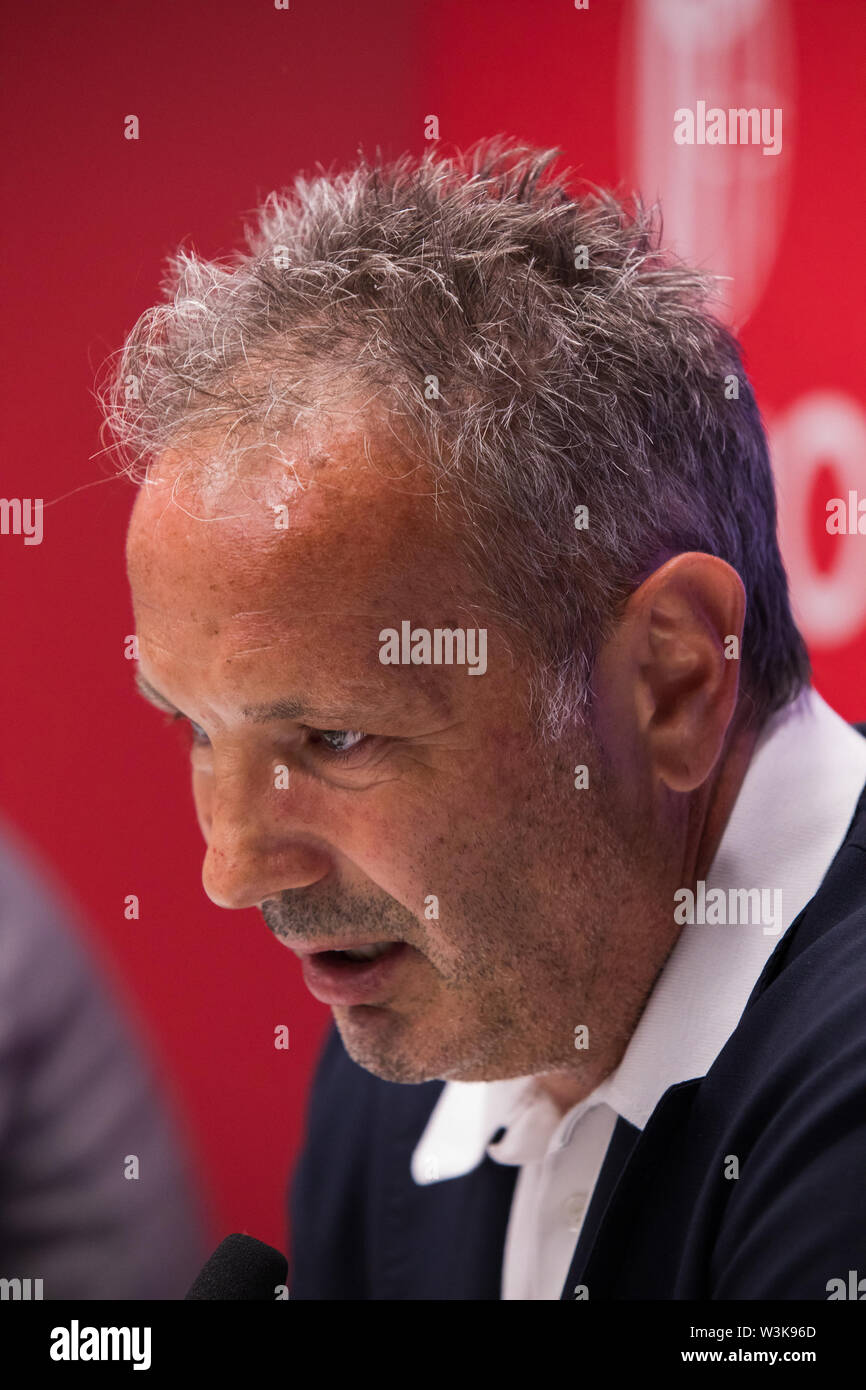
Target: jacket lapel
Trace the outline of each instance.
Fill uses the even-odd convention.
[[[690,1109],[701,1077],[674,1085],[665,1092],[642,1131],[623,1118],[618,1118],[578,1241],[560,1299],[574,1302],[576,1286],[586,1286],[588,1298],[602,1296],[608,1279],[620,1261],[622,1248],[628,1239],[633,1206],[647,1202],[651,1188],[653,1167],[667,1151],[671,1132],[677,1129]]]

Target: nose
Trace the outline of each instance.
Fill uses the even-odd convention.
[[[297,816],[286,820],[285,803],[281,803],[279,817],[268,813],[268,790],[254,797],[237,776],[221,780],[213,787],[207,814],[198,816],[207,844],[202,870],[202,883],[207,896],[218,906],[229,909],[249,908],[288,889],[307,887],[324,878],[332,866],[329,856],[301,827]]]
[[[298,842],[283,843],[274,853],[265,854],[243,837],[236,838],[233,844],[223,837],[209,845],[203,862],[202,881],[206,894],[215,905],[229,909],[238,909],[256,906],[269,897],[275,897],[285,890],[310,886],[325,876],[328,870],[327,860],[316,847]]]

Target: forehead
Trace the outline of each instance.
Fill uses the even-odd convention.
[[[290,642],[293,655],[317,664],[331,652],[351,661],[357,674],[382,678],[378,631],[407,619],[422,626],[456,625],[466,594],[453,538],[439,519],[427,470],[391,467],[399,461],[386,442],[350,433],[330,438],[315,457],[259,457],[237,475],[174,455],[159,462],[136,499],[126,544],[129,575],[142,654],[151,670],[193,658],[201,662],[205,645],[225,662],[249,666],[256,654]]]

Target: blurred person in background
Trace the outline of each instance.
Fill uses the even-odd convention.
[[[29,1296],[47,1299],[172,1299],[182,1297],[205,1253],[203,1219],[165,1096],[161,1095],[140,1046],[112,998],[110,986],[87,947],[76,913],[7,823],[0,823],[0,1282],[2,1298],[28,1297],[27,1279],[31,1280]],[[138,1160],[138,1177],[131,1177],[131,1155]]]

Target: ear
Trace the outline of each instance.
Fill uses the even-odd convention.
[[[676,792],[692,792],[707,779],[718,759],[737,704],[746,595],[741,579],[731,566],[710,554],[690,552],[675,556],[650,575],[630,597],[596,664],[594,687],[602,737],[617,761],[634,760],[638,769]]]

